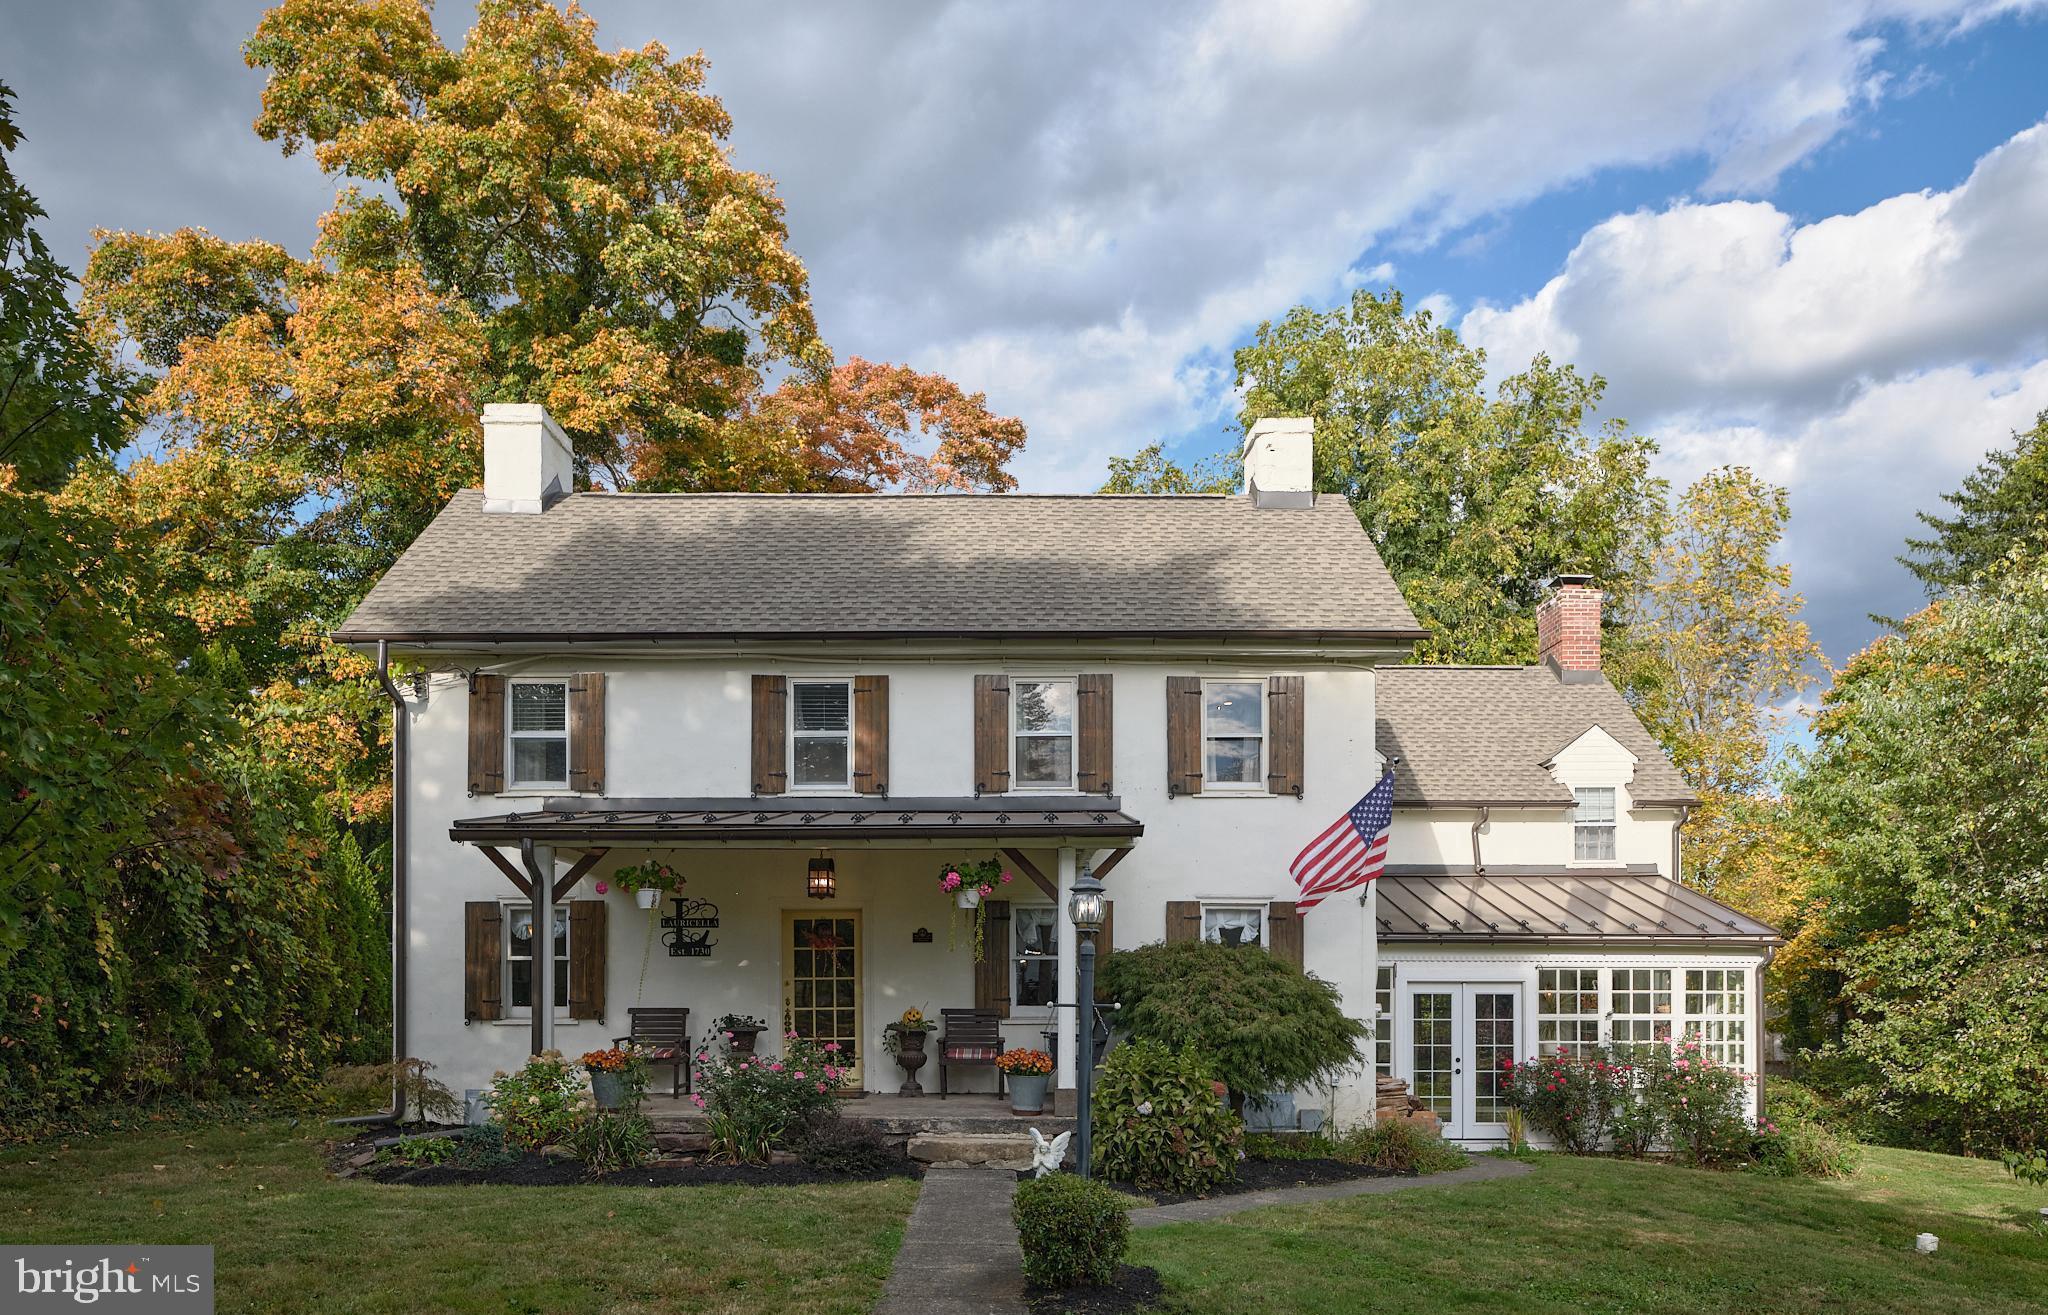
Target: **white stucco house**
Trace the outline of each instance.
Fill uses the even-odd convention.
[[[486,408],[484,488],[459,494],[364,600],[336,637],[412,669],[387,687],[396,705],[396,1045],[460,1089],[551,1045],[574,1055],[625,1033],[631,1007],[688,1007],[696,1030],[733,1011],[841,1044],[865,1090],[894,1091],[901,1079],[879,1039],[906,1007],[994,1009],[1009,1045],[1058,1044],[1057,1088],[1074,1084],[1075,954],[1060,911],[1084,864],[1109,887],[1111,948],[1176,937],[1231,937],[1317,973],[1379,1034],[1373,1066],[1410,1080],[1456,1135],[1480,1143],[1501,1132],[1485,1066],[1498,1054],[1699,1027],[1745,1066],[1757,1063],[1758,981],[1772,933],[1675,884],[1673,835],[1690,797],[1661,753],[1598,673],[1598,594],[1574,579],[1545,607],[1545,664],[1525,670],[1402,667],[1419,627],[1344,500],[1311,493],[1307,421],[1264,421],[1249,436],[1245,493],[1211,497],[656,495],[574,492],[568,443],[540,407]],[[1398,814],[1380,889],[1296,912],[1288,859],[1376,782],[1395,759]],[[1014,876],[988,904],[981,958],[938,881],[946,864],[994,858]],[[646,913],[610,877],[654,857],[686,879],[682,895]],[[1333,1119],[1360,1119],[1372,1109],[1372,1072],[1334,1092]],[[955,1075],[955,1089],[991,1088],[987,1070]]]

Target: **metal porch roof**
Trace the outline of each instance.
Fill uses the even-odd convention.
[[[1122,812],[1118,796],[819,799],[777,796],[762,798],[631,799],[548,798],[536,809],[462,819],[451,824],[449,835],[454,841],[492,845],[530,840],[545,845],[596,845],[783,844],[927,842],[966,839],[1021,845],[1075,838],[1112,848],[1143,835],[1143,823]]]
[[[1719,942],[1774,944],[1783,940],[1775,929],[1645,867],[1598,870],[1490,865],[1486,870],[1389,866],[1376,884],[1379,934],[1381,940],[1477,943],[1521,942],[1684,943]]]

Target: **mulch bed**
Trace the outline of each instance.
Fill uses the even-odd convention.
[[[1107,1315],[1148,1309],[1156,1304],[1164,1293],[1157,1270],[1147,1267],[1120,1265],[1112,1285],[1093,1288],[1080,1288],[1055,1291],[1026,1290],[1026,1302],[1033,1315]]]
[[[1276,1189],[1327,1184],[1376,1177],[1412,1177],[1412,1174],[1396,1174],[1370,1166],[1332,1159],[1248,1159],[1241,1164],[1237,1179],[1203,1193],[1152,1192],[1124,1182],[1113,1182],[1112,1186],[1131,1195],[1151,1200],[1156,1205],[1176,1204],[1187,1201]]]
[[[384,1184],[433,1187],[477,1185],[510,1186],[620,1186],[657,1187],[720,1184],[790,1186],[884,1180],[899,1177],[921,1177],[923,1167],[907,1159],[877,1172],[859,1173],[824,1172],[802,1164],[744,1165],[697,1162],[662,1162],[595,1178],[586,1175],[583,1164],[573,1160],[555,1160],[529,1154],[514,1163],[482,1170],[433,1165],[410,1167],[394,1163],[380,1164],[365,1170],[363,1176]]]

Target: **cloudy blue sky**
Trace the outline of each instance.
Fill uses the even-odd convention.
[[[1679,482],[1723,461],[1745,461],[1792,490],[1795,522],[1786,549],[1818,633],[1838,661],[1875,633],[1864,614],[1906,611],[1918,595],[1891,559],[1920,509],[2048,402],[2048,0],[1729,0],[1660,4],[1332,4],[643,3],[591,0],[605,43],[703,48],[734,120],[738,160],[778,179],[828,338],[838,350],[943,371],[1029,422],[1026,489],[1093,488],[1108,456],[1163,437],[1189,457],[1217,448],[1234,407],[1229,356],[1262,319],[1363,286],[1395,286],[1457,325],[1507,371],[1543,350],[1610,378],[1609,411],[1660,439],[1663,472]],[[305,247],[332,187],[305,158],[285,160],[248,130],[261,84],[237,54],[262,5],[238,0],[0,0],[0,78],[15,85],[27,141],[17,167],[51,212],[45,235],[75,266],[95,226],[166,229],[188,224]],[[457,42],[471,10],[443,4],[443,35]]]

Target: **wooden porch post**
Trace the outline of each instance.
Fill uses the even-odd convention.
[[[1072,1093],[1076,1086],[1078,1067],[1076,1063],[1080,1034],[1076,1025],[1086,1003],[1079,1001],[1077,937],[1068,919],[1068,902],[1078,869],[1078,851],[1070,847],[1058,849],[1056,879],[1055,916],[1057,930],[1057,1000],[1062,1007],[1055,1009],[1058,1033],[1055,1109],[1059,1104],[1059,1093]]]

